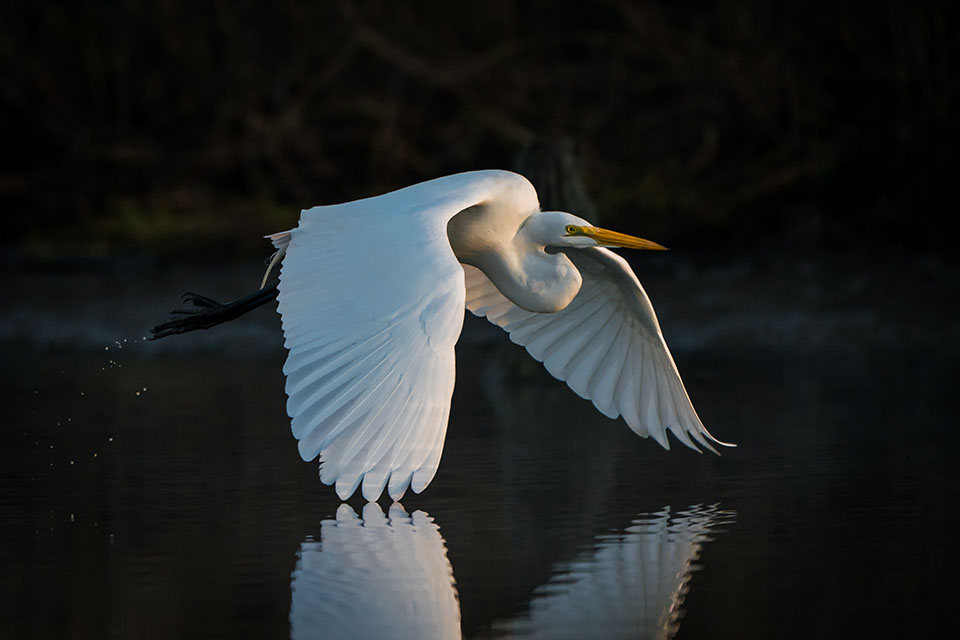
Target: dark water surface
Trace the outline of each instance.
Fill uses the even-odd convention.
[[[0,316],[1,385],[6,412],[0,445],[0,638],[459,637],[628,638],[913,637],[938,631],[950,618],[957,588],[958,473],[956,280],[941,274],[867,273],[855,264],[764,269],[753,264],[703,272],[694,266],[644,277],[693,400],[711,432],[741,445],[719,457],[693,453],[677,444],[670,453],[603,417],[485,323],[469,321],[458,354],[458,382],[441,470],[425,493],[373,506],[356,497],[345,505],[318,480],[316,464],[301,463],[284,410],[281,341],[277,316],[265,311],[213,332],[151,344],[136,340],[184,288],[238,296],[257,271],[242,269],[227,276],[121,268],[64,275],[13,273],[13,301]]]

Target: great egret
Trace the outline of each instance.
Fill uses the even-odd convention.
[[[570,213],[540,210],[535,188],[519,174],[491,170],[455,174],[358,201],[303,210],[297,228],[268,236],[277,250],[267,271],[282,261],[279,283],[226,306],[192,293],[186,296],[203,311],[180,311],[181,317],[153,329],[156,337],[212,326],[278,297],[288,357],[285,364],[287,409],[303,460],[321,459],[320,477],[346,501],[361,484],[364,498],[375,502],[385,489],[398,501],[408,488],[421,493],[434,477],[440,461],[455,378],[454,347],[461,331],[465,308],[499,325],[555,376],[611,419],[621,415],[632,430],[669,448],[666,431],[698,452],[697,444],[716,452],[711,443],[722,444],[705,429],[693,408],[663,337],[650,300],[627,262],[606,247],[663,250],[655,242],[599,228]]]

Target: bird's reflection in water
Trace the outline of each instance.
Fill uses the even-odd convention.
[[[334,520],[322,522],[321,541],[305,540],[292,578],[291,633],[292,638],[461,638],[460,612],[452,569],[438,525],[422,510],[409,515],[396,503],[386,517],[376,502],[365,505],[362,519],[346,503],[340,507]],[[491,628],[495,637],[590,638],[672,638],[679,626],[681,606],[699,550],[719,524],[731,522],[734,513],[714,507],[695,506],[673,515],[668,506],[656,514],[641,516],[621,533],[597,537],[592,549],[571,561],[556,564],[553,579],[536,590],[526,612],[515,619],[495,622]]]
[[[678,630],[682,603],[688,588],[694,561],[698,559],[701,548],[718,525],[731,522],[734,514],[714,506],[696,506],[672,515],[669,506],[655,514],[638,517],[623,533],[596,538],[594,548],[571,561],[555,566],[555,576],[545,585],[536,590],[526,613],[512,620],[494,623],[495,635],[540,638],[672,638]]]
[[[444,639],[460,637],[460,611],[452,571],[438,527],[426,513],[416,510],[411,516],[398,504],[391,505],[387,516],[375,502],[364,506],[362,520],[346,503],[340,506],[335,519],[322,522],[320,542],[309,540],[303,543],[292,579],[291,637],[295,639],[322,638],[351,638]]]

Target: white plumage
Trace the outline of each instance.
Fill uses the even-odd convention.
[[[633,430],[668,447],[667,429],[689,447],[717,442],[704,428],[691,405],[645,292],[625,260],[603,247],[663,248],[648,241],[599,229],[569,213],[540,211],[534,189],[522,176],[502,171],[482,171],[449,176],[362,201],[304,210],[298,228],[270,236],[282,258],[278,304],[289,354],[284,369],[292,427],[304,461],[320,456],[322,482],[336,485],[337,495],[346,500],[360,485],[366,500],[377,500],[385,488],[398,501],[408,487],[419,493],[430,483],[439,466],[455,379],[454,346],[460,334],[465,306],[504,328],[554,375],[612,419],[621,414]]]

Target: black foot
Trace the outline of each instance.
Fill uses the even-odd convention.
[[[192,304],[194,308],[179,308],[171,311],[173,318],[154,327],[151,331],[151,339],[156,339],[197,330],[210,328],[236,318],[260,306],[277,298],[278,294],[277,284],[260,290],[253,294],[229,303],[221,303],[208,297],[192,292],[183,293],[182,301]]]

